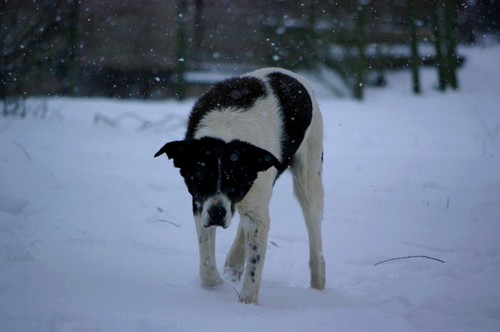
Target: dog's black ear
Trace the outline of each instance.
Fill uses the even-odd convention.
[[[254,168],[259,172],[264,171],[274,166],[280,172],[282,165],[278,159],[274,155],[267,151],[263,149],[254,146],[254,150],[250,153],[254,155],[253,164]]]
[[[165,153],[169,159],[173,159],[175,167],[180,168],[187,162],[191,155],[190,151],[192,146],[189,141],[184,140],[182,141],[173,141],[165,144],[154,156],[155,158]]]
[[[280,172],[282,171],[282,164],[274,155],[269,152],[265,150],[261,150],[266,153],[258,159],[259,162],[261,166],[259,166],[265,168],[262,170],[266,170],[269,168],[273,166]]]
[[[273,154],[267,151],[252,144],[237,140],[235,140],[229,143],[232,151],[238,151],[238,154],[242,156],[244,160],[244,163],[250,167],[257,172],[265,171],[273,166],[279,171],[281,171],[282,164],[279,161]]]

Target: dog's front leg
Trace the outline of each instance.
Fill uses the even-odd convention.
[[[200,278],[204,286],[212,287],[222,282],[222,280],[216,267],[215,254],[215,241],[216,227],[204,227],[200,216],[195,216],[195,221],[198,238],[200,263],[199,270]]]
[[[245,244],[246,248],[245,253],[245,261],[246,261],[242,288],[239,296],[242,303],[257,303],[258,299],[262,273],[267,245],[267,240],[269,228],[269,218],[268,214],[261,217],[257,217],[246,214],[242,216],[242,220],[245,238]]]

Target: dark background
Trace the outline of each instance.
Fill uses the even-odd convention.
[[[5,0],[0,3],[0,97],[4,103],[4,114],[9,113],[9,106],[29,96],[99,96],[148,99],[175,98],[180,99],[198,94],[217,79],[212,74],[234,75],[263,66],[275,66],[314,71],[323,68],[337,73],[354,98],[363,99],[363,87],[370,85],[385,86],[385,72],[392,70],[408,70],[413,76],[413,90],[419,94],[418,74],[420,66],[435,66],[439,75],[438,86],[441,90],[459,88],[456,72],[465,59],[457,52],[457,44],[473,45],[484,42],[485,36],[499,40],[500,2],[491,0],[460,1],[412,0],[362,0],[358,1],[334,0],[273,1],[257,0],[105,0]]]

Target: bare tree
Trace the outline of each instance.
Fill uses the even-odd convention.
[[[200,66],[203,60],[202,55],[203,44],[204,36],[204,21],[203,23],[204,17],[204,0],[195,0],[194,6],[195,8],[194,18],[193,37],[192,41],[193,41],[192,45],[193,55],[193,62],[194,66]]]
[[[420,62],[421,62],[418,50],[418,42],[417,19],[417,9],[416,5],[415,0],[409,0],[409,16],[410,32],[411,54],[410,63],[411,67],[412,83],[412,89],[415,94],[421,94],[420,78],[419,73]]]
[[[175,92],[176,98],[181,100],[186,97],[186,87],[185,76],[187,56],[187,39],[186,26],[188,7],[187,0],[177,0],[177,19],[176,58],[175,73],[176,77]]]
[[[79,0],[68,0],[68,12],[67,19],[68,23],[67,32],[67,48],[65,72],[62,74],[66,78],[65,80],[64,93],[70,95],[77,94],[79,82],[79,66],[77,62],[78,40]]]
[[[441,1],[435,0],[431,0],[432,8],[432,21],[435,47],[436,51],[436,64],[438,71],[438,87],[440,91],[445,91],[448,85],[453,89],[458,89],[458,82],[456,72],[458,65],[458,60],[456,51],[457,41],[457,13],[458,9],[456,1],[452,0]]]
[[[355,44],[357,52],[356,62],[354,75],[355,77],[353,89],[353,94],[354,98],[359,100],[363,99],[365,82],[366,78],[367,64],[366,55],[367,35],[367,31],[368,7],[364,2],[360,2],[357,10],[357,14],[355,20]]]
[[[26,83],[26,77],[33,72],[54,61],[63,49],[64,44],[58,39],[64,29],[64,12],[66,8],[62,0],[50,1],[22,1],[4,0],[0,5],[0,98],[3,102],[3,115],[24,115],[24,107],[20,107],[27,93],[23,88]]]
[[[444,31],[446,46],[446,81],[452,89],[458,89],[458,82],[456,73],[458,61],[457,50],[456,52],[457,42],[457,35],[458,25],[457,18],[458,6],[458,2],[454,0],[445,0],[444,19]]]

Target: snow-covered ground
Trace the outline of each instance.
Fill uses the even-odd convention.
[[[239,286],[227,281],[214,289],[201,288],[197,275],[198,252],[189,196],[178,172],[166,158],[154,159],[152,154],[167,141],[183,137],[183,125],[192,103],[115,101],[100,99],[48,99],[44,114],[42,99],[28,100],[31,112],[26,119],[0,118],[0,331],[500,331],[500,46],[461,50],[468,60],[460,73],[461,92],[439,93],[432,88],[436,81],[434,70],[423,71],[424,94],[418,98],[411,94],[408,72],[391,75],[388,89],[368,91],[365,103],[332,98],[325,89],[316,84],[325,122],[325,171],[326,207],[323,230],[324,252],[327,263],[327,289],[321,292],[309,289],[307,239],[301,213],[292,195],[291,175],[282,176],[276,185],[272,203],[272,222],[259,306],[237,303]],[[217,262],[221,268],[237,227],[218,231]],[[425,255],[445,262],[425,258],[402,259],[375,265],[388,258]]]

